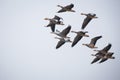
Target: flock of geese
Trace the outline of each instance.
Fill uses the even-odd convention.
[[[55,39],[59,39],[59,40],[56,46],[56,49],[60,48],[61,46],[67,42],[68,42],[72,43],[71,47],[73,47],[84,37],[89,37],[89,35],[87,35],[88,31],[71,31],[71,32],[76,34],[76,35],[73,41],[71,41],[69,36],[67,36],[71,29],[71,25],[67,25],[69,26],[67,27],[61,31],[60,31],[56,29],[55,28],[56,25],[64,25],[63,20],[64,19],[60,17],[56,15],[52,18],[44,18],[44,20],[48,20],[49,22],[50,23],[46,26],[44,27],[50,27],[52,31],[51,33],[55,34],[56,35],[60,37],[55,37]],[[109,43],[107,43],[109,44],[102,49],[100,50],[93,50],[98,52],[96,54],[92,54],[92,56],[96,56],[95,57],[91,63],[92,64],[98,61],[99,61],[99,63],[105,62],[106,60],[111,59],[115,59],[115,57],[113,57],[114,52],[113,54],[113,52],[108,52],[110,49],[112,45]],[[86,17],[83,22],[81,29],[84,30],[85,28],[92,19],[99,18],[95,16],[97,15],[95,14],[89,13],[87,14],[81,13],[81,15],[85,15]],[[76,11],[72,9],[74,6],[74,4],[71,4],[66,6],[56,5],[61,8],[57,13],[70,12],[74,12]],[[95,46],[98,39],[99,41],[99,39],[103,37],[101,36],[97,36],[93,38],[92,38],[90,42],[91,43],[85,44],[81,44],[87,46],[87,47],[92,49],[99,48]]]

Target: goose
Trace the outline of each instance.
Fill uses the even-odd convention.
[[[92,64],[100,60],[99,64],[100,63],[102,63],[108,60],[109,59],[114,59],[116,58],[111,55],[115,54],[113,52],[109,52],[105,54],[103,54],[99,52],[99,54],[98,52],[96,56],[95,54],[96,58],[94,58],[94,60],[90,63]]]
[[[44,18],[44,20],[48,20],[49,22],[50,23],[46,26],[44,27],[51,27],[52,32],[56,31],[55,30],[55,26],[56,24],[59,25],[64,25],[63,22],[60,21],[56,21],[53,17],[53,19],[48,18]]]
[[[69,26],[60,32],[61,31],[56,30],[56,32],[52,32],[52,33],[57,35],[58,36],[62,38],[69,38],[71,37],[67,37],[67,35],[70,31],[71,30],[71,26],[69,24]]]
[[[98,39],[102,38],[102,36],[99,36],[92,38],[90,43],[88,44],[81,44],[84,45],[90,48],[97,48],[99,47],[95,47],[95,45]]]
[[[57,13],[66,12],[67,11],[71,12],[75,12],[76,11],[71,9],[74,7],[74,4],[70,3],[72,4],[66,6],[56,5],[61,8]]]
[[[111,56],[115,53],[111,52],[108,52],[110,49],[112,45],[109,43],[108,45],[101,50],[93,50],[99,52],[94,55],[93,53],[92,56],[96,56],[96,58],[94,58],[94,60],[90,63],[92,64],[100,60],[100,59],[102,60],[98,63],[101,63],[109,59],[114,59],[116,58]]]
[[[84,29],[90,21],[94,18],[99,18],[95,16],[97,15],[96,14],[88,13],[89,14],[81,13],[81,15],[85,15],[86,17],[83,22],[81,29]]]
[[[74,47],[78,42],[79,41],[81,40],[84,35],[84,37],[88,37],[90,36],[85,34],[89,32],[88,31],[82,32],[84,31],[77,31],[79,32],[73,31],[70,32],[75,33],[77,34],[73,41],[73,42],[71,46],[72,47]]]
[[[56,49],[60,48],[61,46],[67,42],[71,42],[69,43],[73,42],[68,38],[61,38],[55,37],[55,39],[59,39],[59,40],[56,46]]]

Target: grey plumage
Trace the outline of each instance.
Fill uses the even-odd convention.
[[[63,6],[59,5],[57,6],[62,8],[56,13],[60,13],[68,11],[71,12],[75,12],[75,11],[71,9],[74,7],[74,4],[69,4],[71,5]]]
[[[108,52],[110,49],[112,45],[110,44],[109,44],[106,46],[101,50],[94,50],[99,52],[92,56],[96,56],[97,59],[99,56],[100,60],[99,58],[100,62],[98,63],[102,63],[108,60],[109,59],[115,59],[115,57],[111,56],[115,53],[111,52]]]
[[[52,33],[57,35],[58,36],[62,38],[71,38],[66,35],[70,32],[71,28],[71,26],[69,25],[68,27],[64,29],[60,32],[61,31],[56,30],[56,32],[52,32]]]
[[[96,15],[97,14],[90,14],[92,13],[87,14],[81,13],[81,15],[86,15],[86,17],[83,22],[81,29],[84,29],[93,18],[97,18]]]
[[[80,32],[71,31],[77,34],[73,41],[72,45],[70,46],[73,47],[79,42],[77,41],[80,41],[81,40],[83,36],[89,37],[89,36],[85,34],[88,32],[78,31]]]
[[[89,44],[82,44],[90,48],[98,48],[96,47],[95,46],[95,45],[98,39],[102,38],[102,36],[99,36],[92,38]]]
[[[68,39],[62,38],[56,38],[60,40],[60,42],[59,40],[56,46],[56,49],[60,48],[61,46],[67,42],[73,42],[69,40],[71,39],[67,38]]]
[[[56,31],[55,30],[55,26],[58,25],[64,25],[62,21],[60,21],[61,18],[60,17],[55,15],[54,18],[50,19],[51,18],[46,18],[43,20],[49,20],[49,24],[45,27],[51,27],[52,32]]]

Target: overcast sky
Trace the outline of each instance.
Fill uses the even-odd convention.
[[[119,9],[120,1],[118,0],[50,0],[52,1],[44,0],[45,1],[37,0],[0,0],[0,80],[120,80],[120,45],[119,46],[120,41],[119,34],[120,34],[119,30],[120,24],[120,7]],[[84,31],[88,31],[90,36],[89,38],[84,38],[76,45],[72,48],[71,47],[71,43],[67,43],[61,47],[57,50],[55,48],[58,41],[58,40],[53,38],[56,36],[50,33],[51,32],[50,28],[43,27],[49,23],[43,19],[46,17],[51,18],[55,15],[57,15],[63,17],[65,25],[63,26],[56,26],[56,29],[60,30],[60,31],[70,25],[72,26],[72,30],[79,31],[81,30],[81,26],[85,16],[79,14],[81,13],[95,13],[99,19],[95,19],[91,21],[85,29]],[[101,64],[95,63],[90,65],[91,61],[95,58],[90,54],[95,54],[95,52],[87,47],[82,45],[82,43],[89,43],[90,39],[94,37],[100,35],[104,36],[96,44],[99,48],[97,49],[101,49],[104,47],[109,43],[111,43],[112,47],[110,51],[115,53],[113,56],[117,59],[111,60],[109,60]],[[75,4],[73,9],[77,12],[73,13],[71,12],[59,13],[55,13],[61,8],[57,7],[58,4],[63,6],[71,4],[71,3]],[[71,40],[73,40],[76,34],[70,32],[69,36],[71,36]]]

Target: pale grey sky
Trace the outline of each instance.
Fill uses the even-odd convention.
[[[52,0],[50,1],[46,0],[42,1],[38,0],[0,0],[0,80],[119,80],[120,78],[119,73],[120,75],[120,53],[119,44],[120,40],[119,36],[120,32],[119,33],[120,21],[119,23],[120,15],[119,17],[120,11],[120,7],[119,9],[120,1],[118,0],[67,0],[69,1],[63,0]],[[84,30],[89,31],[90,38],[83,38],[75,47],[71,48],[71,44],[67,43],[57,50],[55,49],[56,43],[57,45],[58,40],[54,39],[55,35],[49,33],[51,32],[50,28],[43,27],[49,23],[43,19],[46,17],[52,18],[55,14],[56,15],[63,17],[65,25],[66,26],[57,26],[56,29],[60,30],[64,29],[67,25],[71,24],[73,30],[79,31],[81,27],[83,19],[86,17],[79,14],[82,13],[96,13],[98,19],[93,19]],[[113,44],[112,45],[111,51],[115,53],[114,56],[117,58],[114,60],[109,60],[101,64],[96,63],[91,65],[92,64],[90,64],[94,57],[90,55],[96,53],[92,50],[84,46],[82,46],[82,43],[89,43],[90,39],[93,37],[100,35],[103,36],[102,40],[101,38],[96,45],[101,49],[109,43]],[[76,13],[72,13],[68,12],[60,14],[56,13],[60,8],[57,7],[58,4],[63,5],[67,5],[69,4],[72,3],[75,5],[73,9],[76,10]],[[70,33],[69,36],[71,36],[72,41],[75,35],[75,34]]]

